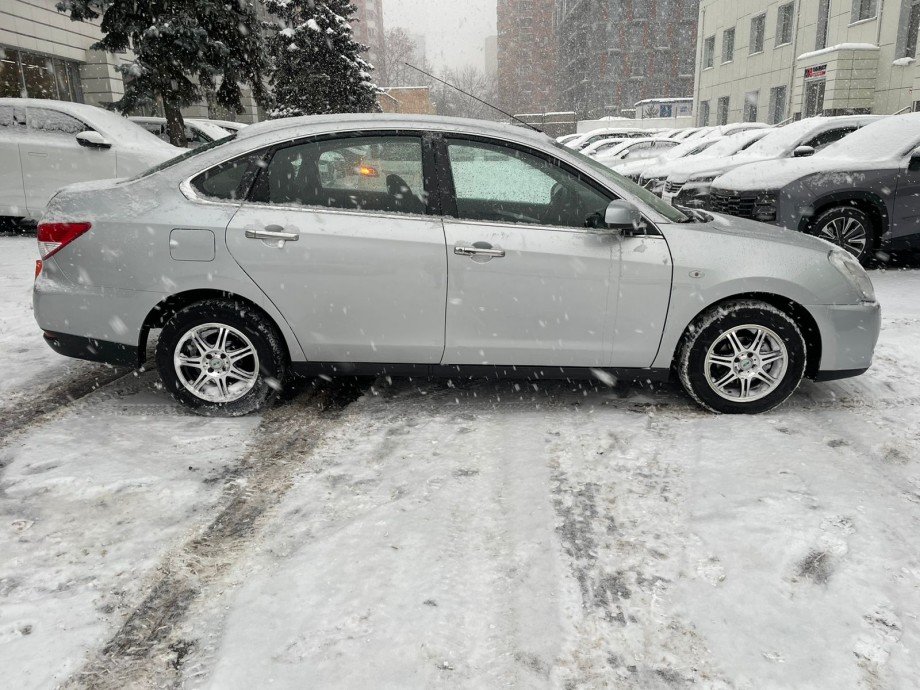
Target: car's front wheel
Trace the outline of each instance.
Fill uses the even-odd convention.
[[[831,242],[846,250],[864,265],[872,258],[875,247],[875,239],[874,226],[871,217],[861,209],[851,206],[837,206],[824,211],[817,216],[811,224],[811,234]]]
[[[799,328],[791,317],[770,304],[754,300],[739,300],[721,304],[701,316],[690,326],[682,344],[678,359],[678,373],[684,388],[699,404],[715,412],[732,414],[759,413],[772,409],[787,399],[797,388],[803,377],[806,364],[806,344]]]
[[[265,317],[247,304],[236,301],[215,299],[192,304],[174,314],[163,328],[156,348],[156,362],[163,384],[178,401],[200,414],[209,415],[238,416],[257,411],[272,401],[277,395],[285,378],[287,365],[281,338]]]

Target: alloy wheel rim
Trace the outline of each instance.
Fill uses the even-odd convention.
[[[259,371],[259,357],[254,345],[248,337],[237,329],[225,324],[207,323],[188,330],[180,339],[174,351],[174,367],[180,382],[186,390],[202,400],[215,403],[228,403],[242,398],[255,386]]]
[[[717,395],[730,401],[748,403],[764,398],[775,390],[783,380],[788,366],[788,351],[782,339],[771,329],[756,324],[746,324],[734,327],[722,333],[710,346],[705,359],[705,371],[708,384]]]
[[[829,221],[821,229],[817,235],[836,244],[858,258],[864,253],[867,244],[868,236],[865,226],[858,219],[842,216]]]

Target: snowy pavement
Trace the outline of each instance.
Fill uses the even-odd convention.
[[[826,384],[805,383],[784,407],[760,417],[721,417],[703,413],[672,386],[652,392],[550,384],[381,380],[357,389],[341,382],[323,384],[257,418],[205,419],[185,414],[159,389],[154,374],[127,374],[59,358],[43,344],[28,312],[34,239],[0,238],[0,350],[0,411],[39,400],[34,416],[0,437],[0,684],[6,687],[93,686],[275,687],[593,687],[912,687],[920,674],[920,401],[915,384],[920,366],[920,270],[872,272],[885,315],[874,367],[863,377]],[[100,388],[54,410],[48,386],[104,375]]]

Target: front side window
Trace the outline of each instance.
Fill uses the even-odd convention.
[[[86,124],[76,118],[61,112],[44,108],[28,108],[28,127],[30,131],[58,134],[74,135],[90,129]]]
[[[0,127],[6,128],[23,129],[26,127],[26,117],[24,107],[4,105],[0,107]]]
[[[488,143],[463,140],[448,140],[447,145],[454,185],[458,218],[469,220],[581,228],[601,226],[610,197],[551,161],[517,149]]]
[[[778,8],[777,25],[775,44],[779,46],[791,43],[793,26],[794,3],[790,2]]]
[[[852,8],[851,21],[855,22],[874,18],[877,14],[877,0],[853,0]]]
[[[752,54],[763,52],[764,48],[764,38],[765,32],[766,12],[756,16],[751,19],[750,34],[750,47],[749,52]]]
[[[723,32],[722,55],[722,63],[733,61],[735,37],[735,28],[727,29]]]
[[[392,135],[357,137],[302,142],[277,150],[256,181],[252,194],[253,201],[279,205],[309,206],[366,211],[424,214],[427,210],[423,173],[422,143],[420,137]]]

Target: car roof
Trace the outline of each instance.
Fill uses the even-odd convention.
[[[256,137],[264,134],[287,133],[294,137],[320,130],[345,131],[367,128],[398,129],[418,129],[445,132],[456,131],[466,133],[508,137],[542,143],[555,141],[544,133],[521,126],[483,120],[426,115],[370,113],[362,114],[314,115],[271,120],[253,124],[238,131],[237,139],[241,140]]]

